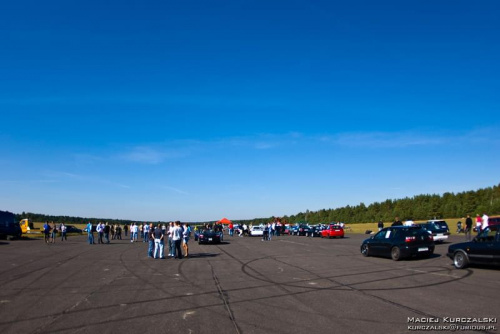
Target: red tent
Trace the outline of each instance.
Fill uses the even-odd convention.
[[[223,218],[216,223],[221,224],[228,224],[232,223],[231,221],[226,218]]]

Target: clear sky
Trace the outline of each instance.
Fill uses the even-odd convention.
[[[500,1],[491,1],[316,1],[312,0],[262,1],[166,1],[89,0],[79,1],[0,1],[0,210],[101,218],[198,221],[279,216],[417,195],[474,190],[500,183]]]

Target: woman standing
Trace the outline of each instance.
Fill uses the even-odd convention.
[[[183,235],[183,248],[185,253],[185,257],[188,257],[189,254],[188,243],[190,237],[191,231],[190,225],[186,223],[184,224]]]
[[[51,243],[55,243],[55,240],[57,236],[57,228],[56,223],[52,222],[52,230],[51,239]]]
[[[172,239],[174,243],[175,247],[175,251],[174,256],[175,258],[182,259],[181,243],[182,235],[183,231],[179,221],[176,221],[173,230],[173,234]]]

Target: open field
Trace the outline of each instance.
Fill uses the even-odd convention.
[[[362,256],[359,251],[360,243],[366,236],[352,233],[341,239],[330,239],[284,236],[263,243],[260,238],[242,237],[228,238],[221,245],[201,245],[191,242],[189,259],[147,259],[145,242],[132,243],[128,240],[113,241],[110,245],[88,245],[85,236],[70,237],[68,241],[47,245],[41,240],[19,240],[0,242],[0,295],[0,333],[187,333],[263,333],[284,334],[347,333],[388,334],[409,332],[412,325],[408,319],[433,319],[443,326],[446,317],[498,318],[498,299],[495,293],[500,279],[500,269],[475,267],[464,270],[455,270],[445,255],[448,243],[436,245],[436,255],[429,259],[400,261]],[[465,333],[498,333],[497,323],[487,323],[485,329],[459,331]],[[462,237],[450,236],[453,242],[461,241]],[[438,331],[412,330],[420,333]]]

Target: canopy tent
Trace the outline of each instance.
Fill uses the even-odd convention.
[[[232,223],[231,221],[226,218],[223,218],[216,223],[218,224],[228,224]]]

